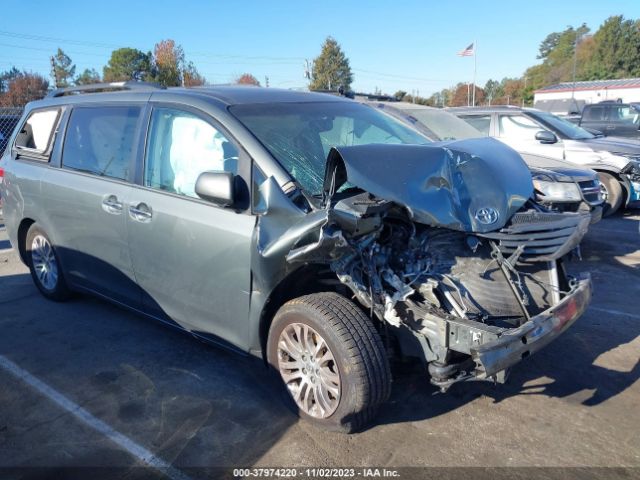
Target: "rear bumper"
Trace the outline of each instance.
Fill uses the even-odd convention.
[[[505,330],[498,338],[470,349],[471,355],[476,364],[475,378],[480,379],[491,377],[518,363],[524,358],[536,352],[554,340],[575,322],[584,312],[590,303],[592,288],[590,277],[586,275],[579,279],[577,284],[572,291],[556,305],[534,317],[524,324],[517,328]]]

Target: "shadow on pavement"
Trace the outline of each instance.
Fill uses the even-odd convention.
[[[208,468],[253,465],[298,419],[286,409],[280,397],[281,390],[270,378],[261,361],[231,353],[198,341],[191,336],[95,299],[82,296],[64,304],[47,301],[38,294],[28,274],[0,277],[0,288],[13,290],[13,300],[1,302],[0,329],[0,353],[82,407],[117,431],[129,437],[175,467],[203,467],[192,471],[196,477],[207,476]],[[97,448],[79,455],[73,454],[77,442],[72,429],[64,426],[73,422],[73,417],[58,409],[45,422],[56,424],[55,437],[39,438],[41,423],[24,418],[25,406],[19,396],[12,400],[0,395],[3,413],[0,417],[0,466],[91,467],[102,464],[109,466],[127,466],[127,459],[115,448],[96,456]],[[3,446],[24,444],[18,457],[2,458]],[[68,457],[59,457],[60,450],[68,452]]]

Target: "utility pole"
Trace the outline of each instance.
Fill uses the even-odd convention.
[[[269,86],[269,77],[267,76],[265,76],[265,87],[268,88]]]
[[[527,81],[528,77],[526,75],[524,78],[524,87],[522,95],[522,105],[523,109],[525,105],[525,97],[527,85]]]
[[[311,70],[310,63],[308,59],[305,59],[304,66],[304,78],[307,79],[308,83],[308,87],[309,86],[311,79]]]
[[[54,56],[50,56],[51,70],[51,75],[53,79],[54,83],[54,88],[58,88],[58,82],[55,65],[55,60]]]
[[[474,64],[473,85],[472,101],[474,108],[475,106],[475,97],[476,83],[477,61],[477,40],[474,40],[474,46],[473,50]]]
[[[575,40],[574,44],[573,67],[573,79],[572,96],[572,100],[574,99],[576,83],[576,78],[577,56],[577,48],[581,37],[578,32],[578,29],[576,29]]]

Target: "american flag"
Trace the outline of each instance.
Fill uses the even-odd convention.
[[[473,56],[474,54],[474,43],[473,43],[469,45],[469,46],[457,53],[458,56]]]

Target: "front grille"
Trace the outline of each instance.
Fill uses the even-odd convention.
[[[598,181],[594,180],[578,182],[580,188],[584,199],[588,204],[595,205],[601,203],[602,200],[600,196],[600,186]]]
[[[496,241],[498,247],[503,255],[508,256],[515,252],[518,247],[523,246],[522,259],[530,261],[551,261],[559,258],[575,248],[586,233],[590,220],[590,215],[586,213],[562,213],[530,211],[516,213],[504,228],[497,232],[478,234],[479,236]]]

